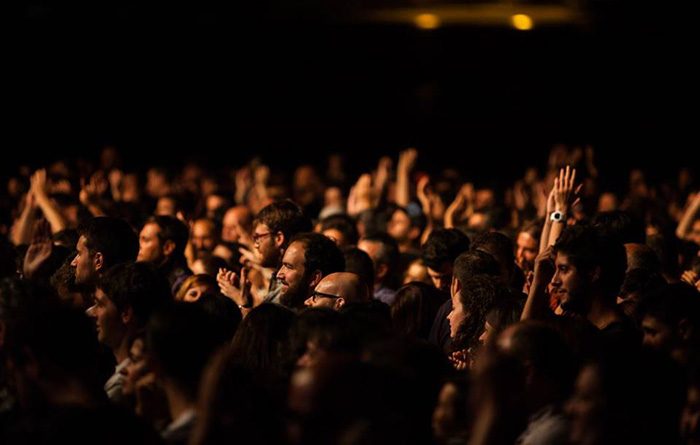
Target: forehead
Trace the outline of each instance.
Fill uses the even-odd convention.
[[[147,223],[146,223],[142,229],[141,234],[154,235],[158,234],[160,232],[160,228],[156,223],[151,222]]]
[[[81,235],[78,240],[76,247],[77,250],[81,250],[86,249],[87,240],[85,236],[83,235]]]
[[[408,215],[402,210],[398,209],[397,208],[392,215],[392,220],[399,221],[409,222],[409,218]]]
[[[556,255],[555,262],[556,265],[571,265],[568,255],[564,253],[560,252],[559,251]]]
[[[653,329],[658,330],[662,329],[667,326],[667,325],[660,320],[655,317],[651,315],[645,315],[643,318],[642,322],[642,326],[644,327]]]
[[[358,244],[358,248],[364,251],[373,259],[374,259],[379,249],[380,249],[381,243],[375,241],[365,240],[361,240]]]
[[[213,231],[214,227],[212,223],[208,221],[203,220],[199,220],[194,223],[193,230],[193,232],[198,233],[208,233],[212,231]]]
[[[303,244],[298,242],[292,242],[285,251],[283,258],[284,262],[295,263],[304,263],[304,254],[305,250]]]
[[[331,293],[335,293],[338,287],[337,282],[333,277],[325,277],[318,283],[315,289],[320,292]]]
[[[269,227],[264,223],[258,223],[255,227],[254,231],[256,234],[260,234],[269,232],[271,231]]]
[[[536,245],[536,241],[529,233],[525,232],[520,232],[518,235],[517,239],[517,243],[519,246],[523,246],[528,247]]]

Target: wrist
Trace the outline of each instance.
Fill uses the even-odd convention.
[[[553,210],[555,211],[551,212],[548,219],[552,222],[566,222],[566,211],[558,210]]]

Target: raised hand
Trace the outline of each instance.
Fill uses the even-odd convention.
[[[246,268],[242,268],[240,275],[227,269],[220,268],[216,278],[221,292],[224,295],[230,298],[242,309],[252,308],[253,300],[250,291],[251,283],[247,278],[248,272]]]
[[[53,244],[51,240],[51,231],[50,226],[46,220],[37,220],[34,226],[34,232],[32,240],[25,255],[23,263],[23,273],[26,278],[32,278],[37,271],[41,266],[51,255]]]
[[[348,200],[348,214],[355,216],[363,211],[372,207],[372,197],[371,176],[368,174],[362,174],[359,178],[355,185],[351,189]]]
[[[426,175],[420,177],[417,184],[417,190],[416,188],[417,197],[421,204],[424,213],[427,217],[431,217],[431,199],[430,195],[431,193],[428,187],[430,183],[430,178]]]
[[[47,188],[47,177],[45,169],[39,169],[34,172],[30,179],[30,190],[38,202],[45,199],[48,199]]]
[[[560,171],[558,178],[555,178],[554,185],[554,192],[555,210],[566,212],[574,199],[576,189],[576,192],[580,191],[580,187],[577,188],[575,186],[576,170],[567,165],[565,169],[563,167]]]
[[[445,228],[451,228],[455,227],[455,223],[461,219],[462,217],[469,216],[468,213],[474,208],[472,208],[474,193],[474,189],[472,183],[468,183],[463,185],[454,200],[447,209],[444,214],[444,224]]]
[[[401,152],[400,152],[397,166],[397,170],[408,173],[414,166],[418,155],[418,151],[414,148],[409,148]]]

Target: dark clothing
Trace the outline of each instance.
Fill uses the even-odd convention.
[[[452,299],[448,298],[439,308],[434,320],[429,336],[429,342],[441,348],[444,352],[448,353],[451,352],[452,343],[451,342],[449,321],[447,320],[447,316],[452,310]]]
[[[635,324],[631,319],[624,317],[622,320],[611,323],[603,329],[599,331],[601,345],[606,348],[614,348],[611,350],[627,351],[638,348],[641,344],[641,335]]]
[[[163,443],[157,433],[149,426],[124,409],[110,404],[107,404],[92,408],[75,406],[52,407],[40,414],[28,415],[23,416],[4,433],[0,432],[0,443],[11,445],[42,444],[60,444],[91,445],[97,443],[109,445],[123,445],[133,443],[154,445]]]
[[[172,295],[176,295],[178,291],[185,279],[193,274],[191,270],[187,267],[186,263],[180,262],[167,262],[158,269],[167,279],[170,285]]]

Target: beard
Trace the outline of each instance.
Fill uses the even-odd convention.
[[[305,300],[309,297],[308,292],[308,281],[307,277],[304,277],[300,282],[293,286],[288,286],[287,290],[280,295],[280,302],[286,307],[298,309],[304,307]]]
[[[589,307],[589,302],[587,297],[585,293],[581,292],[576,292],[572,293],[567,291],[565,298],[560,302],[560,306],[565,312],[584,316],[587,314]]]

